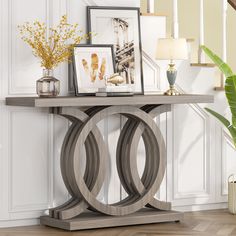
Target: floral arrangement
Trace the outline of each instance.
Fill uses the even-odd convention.
[[[78,29],[78,24],[71,25],[67,21],[67,16],[63,15],[60,21],[59,25],[54,28],[47,28],[46,24],[35,20],[32,24],[28,22],[22,25],[18,26],[22,40],[28,44],[32,48],[33,54],[41,60],[41,66],[47,69],[52,69],[56,67],[61,63],[65,61],[68,61],[71,56],[73,48],[75,44],[79,44],[83,39],[88,39],[91,33],[82,35],[82,31]]]

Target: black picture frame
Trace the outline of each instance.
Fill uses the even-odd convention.
[[[87,76],[81,76],[81,72],[80,68],[81,64],[79,66],[78,63],[78,59],[76,58],[75,51],[76,48],[83,49],[81,48],[91,49],[90,53],[94,53],[94,48],[101,49],[108,49],[110,54],[106,56],[110,59],[109,64],[110,65],[107,76],[111,75],[111,74],[115,73],[115,66],[113,45],[95,44],[77,44],[79,45],[74,45],[73,49],[72,58],[72,63],[70,63],[69,68],[69,74],[73,82],[73,86],[75,91],[75,96],[95,96],[96,92],[97,92],[99,87],[102,87],[106,85],[105,84],[104,75],[102,79],[103,83],[101,85],[96,87],[95,85],[90,87],[82,87],[81,79],[85,80]],[[88,65],[88,69],[92,69],[89,67],[91,63]],[[81,56],[81,53],[78,55]]]
[[[135,75],[131,83],[127,81],[127,77],[131,77],[129,76],[122,76],[126,78],[126,83],[129,84],[134,87],[134,94],[138,94],[143,95],[144,93],[143,71],[142,54],[141,32],[140,21],[140,9],[136,7],[120,7],[100,6],[88,6],[87,9],[87,26],[88,32],[92,32],[92,36],[89,40],[90,45],[91,44],[98,44],[96,43],[103,44],[113,44],[114,46],[115,61],[116,67],[116,71],[119,72],[118,66],[119,68],[119,53],[118,48],[115,42],[111,42],[111,40],[103,40],[99,41],[99,37],[96,41],[95,39],[99,36],[100,32],[96,31],[92,25],[93,25],[92,18],[95,11],[104,11],[102,15],[107,17],[108,19],[108,10],[110,14],[115,13],[115,10],[119,12],[121,18],[125,15],[125,11],[127,13],[134,12],[133,16],[134,15],[136,19],[136,24],[137,29],[135,29],[136,35],[137,38],[132,40],[134,42],[133,59],[133,64],[135,65],[134,72]],[[102,29],[106,29],[106,28],[105,24],[102,28]],[[116,19],[115,15],[113,18]],[[127,74],[127,70],[125,73]],[[123,69],[119,70],[122,71]],[[138,53],[137,51],[138,48]]]

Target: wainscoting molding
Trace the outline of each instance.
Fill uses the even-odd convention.
[[[2,67],[3,63],[4,58],[2,48],[3,50],[3,33],[1,33],[0,36],[0,64]],[[1,67],[0,74],[0,100],[2,99],[3,95],[3,71]],[[1,29],[5,28],[3,26],[3,16],[4,18],[3,14],[1,14],[0,17],[0,27]],[[3,1],[4,0],[0,0],[0,9],[3,9],[4,6]],[[1,10],[0,11],[0,13],[2,13]]]
[[[144,50],[142,54],[143,62],[143,70],[145,71],[144,76],[144,81],[145,93],[152,92],[156,92],[160,91],[160,68],[152,58],[151,58]]]
[[[234,174],[236,174],[236,170],[235,147],[234,147],[232,139],[227,131],[222,127],[221,130],[221,145],[222,143],[221,150],[221,171],[222,175],[221,176],[221,195],[226,198],[227,197],[228,187],[228,183],[227,185],[229,175]]]
[[[54,153],[53,146],[54,128],[53,116],[42,110],[35,111],[28,109],[8,108],[1,104],[1,134],[4,134],[4,140],[1,135],[1,158],[3,169],[1,169],[3,183],[1,184],[2,202],[4,203],[1,207],[1,219],[20,219],[35,218],[39,217],[48,206],[52,205],[54,188],[53,183],[54,168],[53,163]],[[1,98],[5,96],[17,95],[22,96],[35,94],[35,81],[38,79],[42,72],[38,62],[33,56],[28,46],[20,39],[17,26],[27,21],[38,19],[46,22],[48,26],[51,26],[53,19],[53,10],[57,9],[54,1],[44,0],[45,1],[15,0],[1,0],[1,29],[6,33],[1,35],[1,62],[2,67],[0,76],[1,90]],[[28,144],[31,151],[26,149]],[[32,126],[32,122],[35,122],[35,126]],[[31,149],[34,148],[34,155]],[[33,12],[29,9],[35,9]]]
[[[175,210],[184,205],[186,209],[190,209],[192,205],[209,204],[215,202],[215,180],[213,175],[215,174],[213,170],[215,165],[214,155],[215,140],[213,127],[215,123],[210,119],[209,114],[200,106],[195,104],[180,106],[176,105],[172,106],[172,112],[167,117],[167,140],[168,156],[167,179],[167,199],[172,202]],[[176,85],[177,89],[182,93],[186,93],[181,87],[180,85]],[[163,83],[162,79],[159,83]],[[192,189],[184,189],[187,187]]]
[[[53,178],[53,168],[51,159],[53,158],[53,145],[52,141],[53,133],[51,128],[52,124],[50,117],[47,113],[47,111],[40,110],[35,112],[31,109],[25,109],[14,108],[13,110],[9,109],[8,122],[9,138],[8,136],[9,144],[8,146],[9,154],[8,158],[9,162],[8,174],[9,178],[8,186],[9,190],[8,200],[9,198],[9,213],[41,211],[47,208],[52,198],[53,190],[51,185],[51,181]]]
[[[27,21],[31,21],[37,19],[46,22],[47,27],[50,27],[50,20],[52,12],[50,9],[53,9],[53,1],[47,0],[40,1],[24,0],[9,0],[8,3],[8,51],[9,55],[8,60],[8,94],[12,95],[35,94],[35,82],[42,73],[42,70],[39,65],[38,61],[32,54],[28,46],[20,39],[19,32],[17,26]],[[34,8],[34,11],[29,11],[29,8]],[[26,7],[20,7],[22,6],[28,6]]]
[[[177,106],[172,110],[173,116],[173,145],[173,164],[174,182],[175,180],[173,196],[174,200],[179,199],[202,197],[205,197],[209,195],[209,188],[210,180],[209,182],[210,175],[209,177],[210,153],[209,147],[210,139],[209,128],[208,115],[197,105],[184,106],[184,107]],[[198,182],[199,188],[193,189],[190,191],[186,191],[180,190],[180,184],[184,184],[193,187],[197,180],[201,182]],[[191,160],[196,163],[189,166],[184,166],[180,172],[181,165],[184,161],[188,162],[187,158],[188,159],[192,157],[196,160]],[[198,148],[201,148],[197,155],[191,150],[196,146],[198,141],[200,142]],[[197,125],[200,126],[198,130],[200,134],[194,135],[197,130],[185,129],[190,126],[192,128]],[[181,113],[186,115],[189,120],[185,120]],[[191,139],[191,143],[186,143],[187,140],[184,137]],[[179,143],[179,139],[182,134],[181,142],[183,143]],[[176,115],[179,109],[180,111],[177,118]],[[202,171],[202,173],[196,173],[196,171]],[[185,178],[180,179],[184,174]],[[179,124],[183,121],[184,125]],[[185,175],[189,175],[187,179]],[[189,121],[192,120],[192,123]],[[194,136],[194,139],[191,138]],[[200,164],[200,170],[199,167]]]

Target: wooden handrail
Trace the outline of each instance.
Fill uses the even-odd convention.
[[[228,2],[236,11],[236,0],[228,0]]]

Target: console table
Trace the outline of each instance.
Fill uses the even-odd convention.
[[[177,212],[171,210],[171,203],[158,200],[154,197],[160,186],[164,176],[166,168],[166,150],[163,137],[153,118],[171,110],[171,104],[204,103],[209,103],[214,101],[213,96],[207,95],[186,95],[174,96],[152,95],[146,96],[141,95],[130,97],[65,97],[49,98],[27,97],[10,97],[6,98],[6,105],[17,106],[40,107],[49,107],[51,113],[60,115],[72,122],[64,139],[61,151],[61,173],[66,187],[72,198],[62,205],[49,210],[49,216],[42,216],[40,220],[42,224],[67,230],[77,230],[132,225],[172,221],[180,221],[183,217],[183,213]],[[118,140],[116,152],[116,162],[118,174],[122,185],[128,196],[119,202],[114,204],[106,204],[101,202],[96,198],[104,182],[106,169],[105,166],[108,156],[108,148],[105,144],[101,133],[96,125],[100,121],[109,116],[116,114],[120,114],[127,119],[122,129]],[[146,154],[146,160],[143,175],[139,177],[136,158],[137,154],[137,147],[141,137],[143,138]],[[86,154],[86,166],[84,174],[81,174],[79,166],[81,155],[81,151],[85,146]]]

